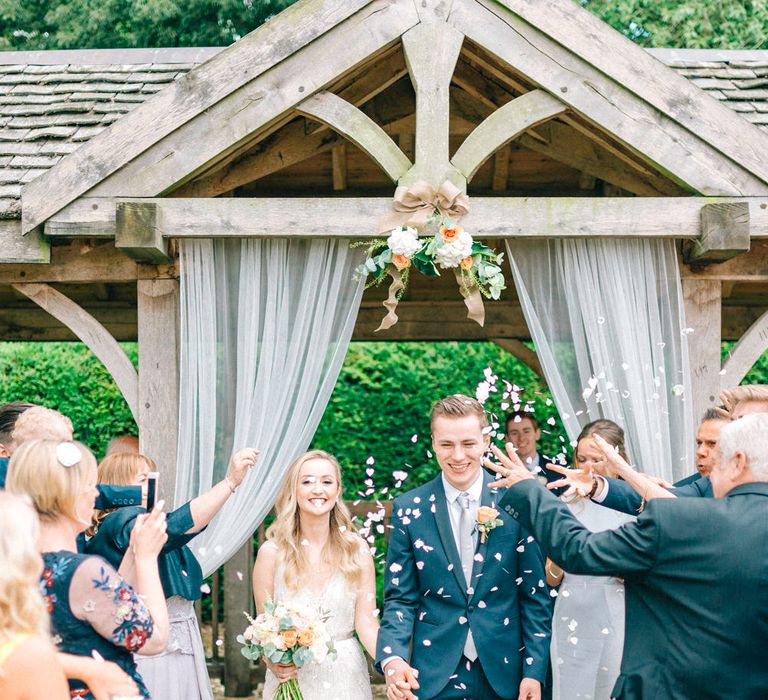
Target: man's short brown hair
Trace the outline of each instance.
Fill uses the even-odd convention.
[[[450,418],[460,418],[465,416],[474,415],[478,417],[481,427],[484,428],[488,426],[488,422],[485,410],[480,402],[475,399],[462,394],[454,394],[439,400],[433,404],[430,419],[430,426],[433,426],[435,419],[442,416]]]
[[[540,427],[539,422],[532,412],[520,410],[508,414],[505,421],[505,425],[508,431],[511,423],[520,423],[524,420],[529,420],[537,431]]]

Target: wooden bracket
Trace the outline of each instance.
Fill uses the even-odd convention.
[[[138,420],[138,374],[133,364],[115,339],[97,320],[70,298],[45,283],[12,284],[14,289],[34,302],[72,331],[98,358],[108,370],[121,392],[135,420]]]
[[[2,220],[0,224],[0,263],[50,263],[50,243],[42,234],[43,227],[39,226],[29,231],[26,235],[22,235],[22,229],[20,221],[14,220]]]
[[[168,254],[168,245],[157,225],[157,208],[154,203],[146,202],[116,201],[116,226],[115,243],[116,247],[134,259],[155,264],[169,262],[171,258]]]
[[[706,264],[723,262],[750,250],[750,217],[749,202],[723,202],[706,204],[700,210],[701,232],[698,238],[684,248],[684,259],[686,263]]]

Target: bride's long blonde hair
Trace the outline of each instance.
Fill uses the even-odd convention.
[[[349,582],[358,582],[361,571],[361,550],[364,544],[358,534],[350,513],[342,498],[341,468],[334,456],[322,450],[312,450],[298,457],[289,467],[287,475],[277,497],[275,506],[276,516],[266,533],[267,540],[273,542],[278,548],[280,560],[284,567],[283,578],[290,588],[298,588],[302,583],[302,579],[310,573],[305,553],[306,548],[301,545],[301,515],[296,496],[301,467],[309,460],[322,459],[333,465],[339,488],[337,500],[330,513],[329,526],[329,538],[322,553],[324,561],[330,562],[334,569],[342,573]]]

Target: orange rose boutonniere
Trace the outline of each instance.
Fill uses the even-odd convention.
[[[482,506],[478,508],[477,517],[477,521],[472,533],[479,532],[481,544],[485,542],[490,532],[497,527],[503,526],[503,521],[498,518],[499,511],[494,508],[486,506]]]

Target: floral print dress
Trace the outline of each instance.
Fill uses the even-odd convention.
[[[122,579],[115,569],[101,557],[85,555],[67,551],[43,553],[44,569],[40,582],[41,591],[47,603],[55,643],[61,652],[115,662],[135,680],[144,698],[151,697],[136,669],[132,653],[138,651],[152,635],[153,622],[149,612],[132,587]],[[82,681],[70,680],[70,697],[93,700],[93,696]]]

